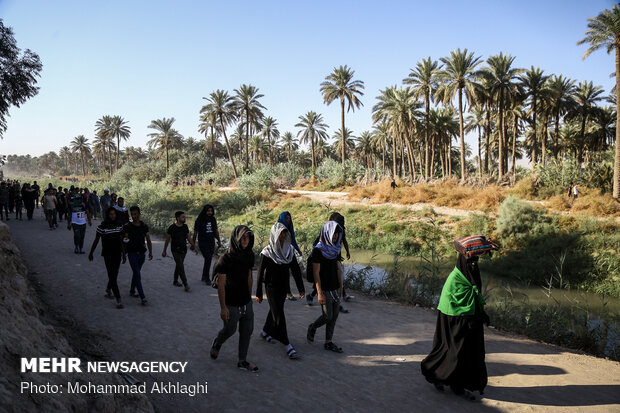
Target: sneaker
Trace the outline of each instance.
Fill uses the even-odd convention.
[[[77,247],[75,247],[74,252],[75,254],[79,254],[79,248]]]
[[[189,285],[185,285],[184,290],[186,291],[184,292],[189,292],[190,290],[190,289]]]
[[[347,302],[355,298],[354,296],[347,295],[343,297],[344,301]]]
[[[130,291],[129,295],[132,297],[139,297],[139,294]]]
[[[84,252],[81,248],[79,251],[79,254],[85,254],[85,250]]]
[[[177,281],[174,281],[173,284],[175,286],[180,287],[183,285]]]
[[[123,309],[124,307],[125,306],[121,303],[119,301],[116,305],[116,308],[119,309]]]
[[[297,301],[297,298],[293,295],[291,295],[286,298],[290,301]]]
[[[339,311],[340,309],[340,313],[346,314],[349,313],[349,310],[348,310],[342,306],[340,306]]]
[[[308,306],[312,306],[313,304],[313,297],[311,295],[307,295],[309,296],[306,296],[306,301]]]
[[[141,305],[146,306],[148,302],[146,299],[142,299],[141,301]]]

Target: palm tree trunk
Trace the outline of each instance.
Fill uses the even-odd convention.
[[[515,112],[514,121],[514,126],[513,124],[514,132],[512,146],[512,170],[513,178],[516,174],[516,169],[515,165],[516,161],[516,143],[518,135],[518,123],[519,119],[516,115],[516,113]]]
[[[415,161],[413,158],[413,152],[411,149],[411,145],[409,141],[408,136],[404,136],[404,141],[406,145],[407,153],[407,157],[409,169],[413,179],[415,180],[416,176],[415,165]]]
[[[533,114],[533,130],[534,132],[532,144],[531,159],[531,164],[533,170],[537,162],[537,112],[536,114],[537,106],[536,98],[537,97],[533,96],[532,108]]]
[[[616,116],[617,114],[616,122],[615,157],[614,164],[613,187],[613,198],[618,199],[620,198],[620,127],[617,126],[620,125],[620,51],[620,47],[616,45]],[[616,37],[616,44],[620,43]]]
[[[234,158],[232,156],[231,150],[228,139],[226,134],[225,129],[222,118],[220,116],[220,123],[222,130],[223,135],[225,140],[225,144],[226,146],[229,159],[232,165],[235,178],[236,180],[238,177],[236,167],[234,162]]]
[[[560,121],[560,109],[558,108],[555,115],[555,125],[554,146],[554,156],[556,160],[558,158],[559,150],[559,143],[560,137],[559,139],[560,129],[559,125]]]
[[[345,107],[345,103],[344,96],[340,96],[341,110],[341,129],[342,137],[341,141],[342,147],[342,161],[343,175],[344,173],[346,156],[345,143],[345,111],[344,113]]]
[[[426,103],[426,114],[425,119],[426,123],[425,128],[425,162],[424,175],[425,179],[429,179],[429,171],[430,167],[429,162],[429,147],[430,141],[429,137],[430,129],[429,131],[430,117],[430,98],[428,90],[425,97]]]
[[[116,158],[115,171],[118,171],[119,160],[120,146],[120,136],[117,136],[117,143]]]
[[[486,113],[485,137],[485,175],[489,175],[489,162],[490,158],[489,154],[490,150],[490,129],[491,101],[489,98],[486,103],[487,108]]]
[[[84,155],[85,154],[81,153],[81,159],[83,175],[85,178],[86,173],[85,172],[85,166]]]
[[[580,168],[583,162],[583,151],[585,143],[585,129],[587,114],[586,115],[586,110],[584,107],[584,112],[582,118],[580,134],[580,138],[577,147],[577,161]]]
[[[479,177],[482,177],[482,173],[481,150],[482,141],[481,140],[481,127],[479,126],[477,127],[478,131],[478,167]]]
[[[550,114],[549,112],[544,115],[543,124],[541,130],[541,161],[543,166],[545,166],[546,162],[547,143],[548,139],[548,127]]]
[[[498,160],[499,162],[498,170],[499,170],[498,176],[498,180],[502,180],[504,169],[504,145],[503,147],[505,136],[504,124],[503,101],[503,92],[504,91],[500,90],[499,103],[499,119],[500,123],[499,148]]]
[[[385,171],[385,156],[386,150],[385,145],[382,145],[382,170]]]
[[[215,140],[214,129],[213,125],[210,126],[211,132],[211,147],[212,157],[213,167],[215,168],[216,163],[215,150]]]
[[[431,155],[429,171],[429,177],[432,179],[434,176],[435,156],[435,147],[436,145],[434,141],[434,138],[432,138],[431,143]]]
[[[246,130],[245,151],[245,170],[248,171],[249,169],[249,146],[250,124],[250,114],[248,110],[246,110]],[[241,143],[240,148],[244,147],[243,146],[243,143]],[[239,155],[243,156],[243,152]],[[229,156],[230,158],[230,153]]]
[[[447,153],[448,165],[448,176],[451,177],[452,177],[452,146],[451,142],[452,138],[451,136],[448,141]]]
[[[167,142],[166,143],[165,149],[166,155],[166,175],[168,175],[169,167],[169,148]]]
[[[462,108],[462,88],[459,88],[459,109],[460,143],[460,147],[461,155],[460,153],[461,171],[461,179],[463,182],[466,178],[465,152],[464,135],[463,109]]]
[[[397,153],[398,149],[396,143],[396,134],[392,132],[393,160],[393,179],[396,179],[397,175]]]
[[[316,165],[315,157],[314,140],[314,136],[313,134],[310,138],[311,144],[311,153],[312,167],[312,171],[311,173],[313,178],[315,177]]]

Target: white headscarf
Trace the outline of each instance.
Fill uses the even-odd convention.
[[[278,222],[271,227],[269,244],[263,249],[261,253],[272,260],[277,264],[289,264],[294,258],[294,249],[291,244],[292,240],[290,232],[287,229],[282,223]],[[282,231],[286,231],[286,236],[283,244],[280,243],[279,238]]]

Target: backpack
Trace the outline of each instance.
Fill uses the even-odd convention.
[[[213,274],[211,284],[212,288],[217,289],[218,289],[218,278],[219,278],[217,273],[215,274]]]
[[[308,256],[306,264],[306,277],[307,281],[313,284],[315,283],[313,271],[313,264],[310,258],[310,256]]]

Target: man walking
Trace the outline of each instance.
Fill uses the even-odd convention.
[[[132,206],[130,209],[132,222],[125,224],[124,229],[124,241],[129,263],[133,273],[130,290],[130,295],[134,297],[140,296],[142,305],[148,304],[143,290],[141,279],[141,269],[145,261],[145,241],[148,248],[148,257],[151,261],[153,257],[152,252],[152,244],[148,226],[140,220],[140,210],[138,206]]]
[[[166,251],[169,244],[171,245],[171,250],[175,263],[175,268],[173,284],[175,286],[184,286],[186,291],[190,290],[184,268],[184,262],[187,252],[187,242],[190,243],[192,251],[198,254],[198,251],[190,235],[189,229],[185,222],[187,221],[183,211],[177,211],[175,214],[176,222],[168,227],[164,248],[162,253],[162,257],[166,257],[167,255]],[[180,277],[182,284],[177,281]]]
[[[85,253],[83,249],[87,221],[89,226],[92,226],[91,218],[84,202],[81,194],[78,193],[71,197],[71,200],[67,215],[67,226],[68,230],[73,229],[74,235],[74,253],[79,254],[83,254]]]

